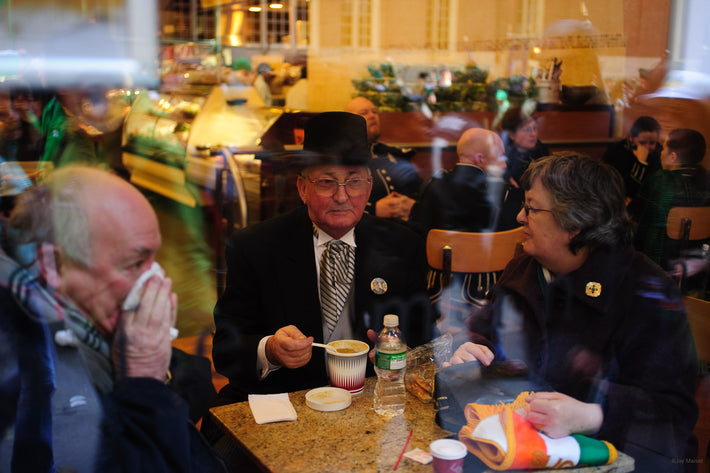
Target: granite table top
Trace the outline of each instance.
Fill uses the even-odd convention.
[[[257,424],[252,415],[248,401],[211,408],[210,415],[218,427],[233,437],[243,449],[265,472],[280,473],[337,472],[378,472],[393,471],[411,429],[412,435],[406,451],[418,448],[428,451],[429,442],[438,439],[458,436],[439,427],[434,420],[435,410],[432,403],[425,403],[407,392],[405,414],[389,418],[375,414],[373,407],[373,391],[376,378],[368,378],[363,392],[352,396],[352,404],[344,410],[332,412],[322,412],[311,409],[305,402],[306,390],[288,394],[298,416],[297,421]],[[562,470],[570,473],[624,473],[634,470],[634,460],[620,451],[617,460],[611,465]],[[396,470],[403,473],[432,473],[432,464],[424,465],[403,457]],[[491,471],[470,453],[464,465],[466,472],[481,473]]]

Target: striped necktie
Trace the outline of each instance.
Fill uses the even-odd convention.
[[[330,333],[335,329],[340,315],[346,303],[354,275],[354,250],[347,244],[339,240],[330,240],[321,258],[320,281],[321,301],[322,313]]]

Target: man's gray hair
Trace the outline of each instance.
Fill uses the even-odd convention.
[[[84,198],[87,179],[86,170],[91,169],[83,166],[67,166],[53,172],[43,184],[30,188],[18,196],[17,202],[10,216],[9,222],[13,245],[33,243],[37,244],[52,243],[60,250],[62,257],[74,263],[88,267],[92,266],[91,243],[91,230]]]
[[[612,167],[586,156],[569,153],[560,154],[539,159],[530,164],[521,179],[521,186],[528,191],[537,180],[550,192],[553,201],[551,211],[558,224],[566,231],[580,231],[569,243],[570,250],[574,253],[579,249],[586,247],[592,250],[600,247],[615,248],[626,246],[632,242],[632,226],[626,210],[624,184],[620,174]]]

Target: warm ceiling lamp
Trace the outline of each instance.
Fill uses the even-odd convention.
[[[269,6],[269,8],[274,9],[279,9],[283,8],[283,4],[281,3],[271,3]]]
[[[257,6],[252,6],[247,9],[251,12],[259,12],[261,11],[261,7]]]

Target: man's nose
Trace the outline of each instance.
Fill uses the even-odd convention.
[[[338,202],[343,202],[348,200],[349,198],[349,194],[347,193],[346,186],[340,185],[339,185],[337,190],[336,191],[333,196],[333,199]]]

